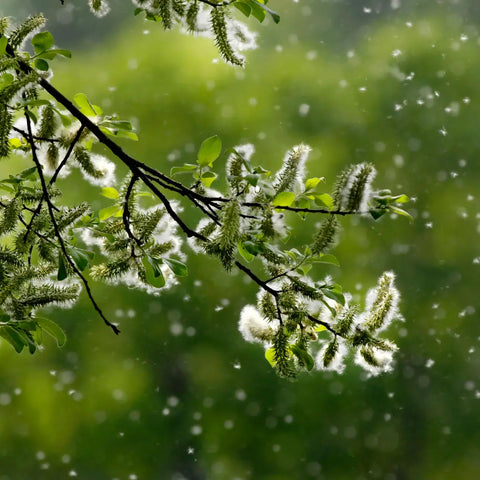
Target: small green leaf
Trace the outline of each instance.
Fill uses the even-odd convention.
[[[63,329],[56,323],[46,318],[36,317],[35,320],[41,328],[43,330],[55,339],[57,343],[58,347],[64,346],[66,342],[66,335]]]
[[[0,37],[0,57],[5,55],[6,51],[7,42],[7,38],[5,36],[1,36],[3,37]]]
[[[32,180],[36,179],[37,172],[37,168],[38,167],[34,166],[26,169],[21,172],[20,172],[18,176],[22,179],[27,180]]]
[[[272,205],[277,206],[286,207],[291,205],[295,199],[295,195],[296,196],[294,192],[281,192],[276,196],[272,202]]]
[[[321,288],[322,291],[325,296],[333,300],[342,305],[345,305],[345,298],[342,292],[342,289],[340,285],[336,284],[335,285],[331,285],[326,287]]]
[[[385,209],[373,209],[369,211],[374,220],[376,220],[380,218],[385,214],[387,210]]]
[[[25,340],[24,335],[20,335],[20,334],[17,330],[10,326],[0,326],[0,337],[4,338],[5,340],[13,346],[17,353],[19,353],[23,350],[24,346],[28,345],[28,340],[26,343]]]
[[[270,14],[274,22],[278,24],[280,21],[280,15],[276,12],[270,9],[270,8],[263,4],[255,0],[249,0],[250,5],[254,4],[258,5],[261,9],[265,10],[266,12]]]
[[[86,267],[87,267],[90,259],[87,253],[79,249],[75,248],[71,248],[70,247],[69,252],[78,268],[80,271],[84,271]]]
[[[123,208],[122,207],[117,205],[112,205],[114,206],[107,207],[99,211],[99,217],[100,221],[103,221],[113,216],[121,216],[123,212]]]
[[[62,252],[59,252],[58,261],[58,265],[57,280],[61,281],[67,278],[68,274],[64,256]]]
[[[277,363],[275,359],[275,349],[272,347],[265,351],[265,357],[266,359],[272,367],[275,367],[276,363]]]
[[[243,13],[244,16],[249,17],[250,15],[252,10],[250,6],[247,4],[241,1],[236,1],[233,5],[239,10]]]
[[[78,106],[81,112],[85,115],[89,117],[99,116],[103,113],[102,109],[98,106],[91,104],[86,95],[82,93],[79,93],[74,96],[74,101]]]
[[[263,253],[265,250],[265,244],[261,242],[244,241],[243,244],[244,249],[249,253],[254,256],[258,255],[259,253]]]
[[[263,6],[259,6],[257,3],[250,0],[247,0],[251,9],[251,13],[261,24],[264,20],[266,15],[265,9],[264,11]]]
[[[339,267],[340,265],[338,260],[334,255],[330,254],[322,254],[314,258],[312,258],[312,261],[316,263],[321,263],[334,265]]]
[[[167,264],[174,274],[178,276],[186,276],[188,275],[188,271],[187,266],[183,263],[175,259],[163,259],[164,263]]]
[[[298,345],[294,344],[290,346],[292,352],[305,367],[309,372],[313,369],[315,362],[312,356],[305,350],[301,348]]]
[[[407,195],[403,194],[393,197],[393,200],[397,203],[406,203],[410,201],[410,199]]]
[[[401,216],[403,216],[407,218],[412,222],[414,221],[413,217],[406,211],[400,208],[396,207],[392,205],[388,205],[388,207],[387,207],[391,212]]]
[[[329,209],[333,209],[334,205],[334,202],[332,197],[328,194],[324,193],[325,194],[320,194],[314,195],[315,202],[320,206],[325,206]]]
[[[71,58],[72,56],[72,55],[71,51],[64,49],[51,49],[47,51],[49,52],[48,53],[56,55],[60,55],[67,58]]]
[[[185,164],[182,166],[171,167],[170,174],[172,176],[176,174],[189,173],[190,173],[198,168],[198,165],[190,164]]]
[[[222,143],[220,138],[216,135],[211,137],[210,137],[203,141],[199,150],[197,158],[197,163],[202,167],[211,165],[219,156],[221,152],[222,147]]]
[[[250,262],[254,259],[254,255],[252,254],[244,247],[243,242],[239,242],[237,246],[238,250],[238,251],[243,258],[248,262]]]
[[[324,181],[324,177],[320,178],[316,177],[314,177],[306,180],[305,185],[305,191],[312,190],[321,182]]]
[[[48,62],[42,59],[36,59],[35,62],[35,68],[41,71],[47,71],[49,70],[49,66]]]
[[[111,187],[104,187],[103,189],[102,187],[101,195],[107,198],[112,199],[118,199],[120,194],[119,193],[115,188]]]
[[[32,39],[31,43],[34,48],[35,53],[38,54],[43,52],[47,50],[53,46],[54,42],[54,38],[50,32],[46,31],[47,32],[42,32],[35,35]]]
[[[145,269],[146,279],[149,284],[154,287],[159,288],[164,286],[166,282],[160,267],[161,263],[161,260],[156,259],[147,255],[142,258],[142,263]]]
[[[200,179],[200,180],[205,187],[206,188],[210,188],[211,185],[217,177],[217,174],[213,172],[209,171],[203,173]]]

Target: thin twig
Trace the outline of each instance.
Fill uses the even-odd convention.
[[[54,205],[53,205],[48,192],[48,188],[43,174],[42,167],[37,156],[35,142],[33,138],[30,118],[27,113],[27,109],[25,107],[25,114],[29,138],[28,140],[30,144],[32,153],[32,157],[38,172],[43,192],[52,224],[62,252],[67,261],[75,273],[82,281],[90,301],[94,308],[103,320],[105,324],[113,330],[115,334],[121,333],[117,326],[110,322],[105,316],[95,300],[93,296],[88,282],[68,253],[57,223],[54,212]]]

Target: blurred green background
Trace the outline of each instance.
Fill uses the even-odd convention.
[[[80,478],[84,479],[261,480],[319,479],[352,480],[477,479],[480,475],[480,328],[479,324],[480,226],[480,140],[478,121],[480,110],[480,4],[475,0],[414,1],[410,0],[300,0],[273,0],[269,3],[283,16],[279,25],[250,25],[259,31],[259,49],[249,53],[245,71],[223,65],[209,39],[186,37],[134,16],[130,2],[112,2],[112,15],[98,21],[82,2],[24,1],[3,0],[0,12],[21,19],[25,13],[45,11],[58,44],[75,52],[72,60],[57,65],[53,83],[70,96],[80,91],[107,110],[132,120],[139,130],[140,142],[123,144],[130,154],[167,172],[175,164],[192,161],[203,138],[218,133],[226,146],[254,142],[257,161],[275,169],[288,148],[303,141],[313,148],[308,167],[312,176],[326,176],[330,188],[338,171],[352,162],[373,161],[379,173],[375,184],[416,198],[410,207],[415,223],[400,219],[343,219],[343,238],[335,253],[343,266],[337,277],[345,288],[362,296],[384,270],[393,269],[397,273],[405,321],[392,327],[389,335],[400,347],[394,372],[370,380],[351,362],[342,376],[315,372],[292,384],[276,377],[257,346],[245,344],[236,327],[240,307],[254,301],[256,289],[239,275],[228,275],[210,260],[190,254],[190,276],[173,290],[155,298],[128,289],[94,286],[105,313],[120,323],[122,334],[117,338],[105,327],[86,300],[73,309],[48,312],[66,328],[69,343],[60,351],[51,341],[41,353],[17,355],[9,345],[0,344],[0,480]],[[100,198],[86,184],[75,182],[71,196]],[[314,221],[300,225],[299,239],[310,237]]]

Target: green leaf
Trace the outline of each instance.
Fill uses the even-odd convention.
[[[285,207],[291,205],[295,199],[295,195],[296,196],[294,192],[281,192],[276,196],[272,202],[272,205],[277,206]]]
[[[342,305],[345,305],[345,298],[342,292],[342,289],[340,285],[336,284],[321,288],[322,291],[325,296],[333,300]]]
[[[376,209],[374,210],[370,210],[370,213],[374,220],[376,220],[380,218],[385,214],[387,210],[385,209]]]
[[[101,131],[106,134],[115,137],[127,138],[136,141],[138,141],[138,137],[136,133],[132,131],[124,129],[115,128],[111,128],[103,126],[100,126]],[[95,108],[99,108],[100,107],[94,106]]]
[[[255,256],[260,253],[263,253],[265,250],[265,245],[263,242],[259,242],[245,241],[244,243],[243,241],[243,246],[247,252]]]
[[[244,246],[243,242],[239,242],[237,246],[238,250],[238,251],[243,258],[248,262],[250,262],[254,259],[254,255],[249,252]]]
[[[71,51],[64,49],[51,49],[47,51],[49,54],[53,54],[53,56],[60,55],[67,58],[71,58],[72,56],[72,55]]]
[[[142,259],[142,263],[145,269],[146,280],[152,287],[160,288],[164,286],[166,282],[160,267],[162,261],[146,255]]]
[[[321,182],[325,180],[324,177],[320,178],[316,177],[314,177],[306,180],[305,185],[305,191],[312,190]]]
[[[401,216],[403,216],[407,218],[412,222],[414,221],[413,217],[406,211],[400,208],[396,207],[392,205],[388,205],[388,207],[387,207],[391,212]]]
[[[277,363],[275,359],[275,349],[272,347],[265,351],[265,357],[266,359],[272,367],[275,367],[276,363]]]
[[[264,11],[263,5],[261,6],[255,2],[251,1],[252,0],[247,0],[251,9],[251,13],[261,24],[264,20],[266,15],[265,9]]]
[[[217,174],[213,172],[209,171],[202,173],[201,179],[200,179],[202,183],[206,188],[210,188],[210,187],[213,182],[217,177]]]
[[[321,263],[334,265],[339,267],[340,265],[338,260],[334,255],[330,254],[321,254],[321,255],[314,258],[312,258],[312,261],[316,263]]]
[[[325,206],[329,209],[333,209],[334,205],[334,202],[332,197],[328,194],[324,193],[325,194],[320,194],[314,195],[315,202],[319,205],[321,206]]]
[[[120,194],[119,193],[115,188],[111,187],[104,187],[103,189],[102,187],[101,195],[107,198],[112,199],[118,199]]]
[[[99,217],[100,221],[103,221],[113,216],[117,217],[122,215],[123,211],[123,207],[116,205],[112,205],[114,206],[107,207],[99,211]]]
[[[406,203],[410,201],[410,199],[407,195],[403,194],[393,197],[393,200],[397,203]]]
[[[167,264],[174,274],[178,276],[186,276],[188,275],[188,271],[187,266],[183,263],[175,259],[163,259],[164,263]]]
[[[35,68],[41,71],[47,71],[49,70],[49,66],[48,62],[42,59],[36,59],[35,62]]]
[[[292,352],[299,360],[305,367],[308,371],[311,371],[314,367],[315,362],[312,356],[305,350],[301,348],[298,345],[294,344],[290,346]]]
[[[198,168],[198,165],[190,164],[185,164],[182,166],[171,167],[170,174],[172,176],[176,174],[189,173],[190,173]]]
[[[0,76],[0,90],[1,90],[12,83],[13,82],[15,78],[12,74],[8,73],[4,73],[4,74]],[[1,37],[4,38],[6,37]]]
[[[5,36],[1,36],[3,37],[0,37],[0,57],[5,55],[6,51],[7,42],[7,38]]]
[[[197,163],[202,167],[206,166],[210,166],[219,156],[221,152],[222,147],[222,143],[220,138],[216,135],[211,137],[210,137],[203,141],[199,150],[197,158]]]
[[[23,334],[22,336],[17,330],[10,326],[0,326],[0,337],[4,338],[5,340],[13,346],[17,353],[19,353],[23,350],[24,346],[28,345],[28,341],[26,342]]]
[[[57,280],[61,281],[67,278],[68,274],[64,256],[62,252],[59,252],[58,261],[58,265]]]
[[[304,196],[301,196],[296,200],[295,205],[296,208],[302,208],[309,209],[310,207],[310,200]],[[307,215],[307,212],[297,212],[299,216],[303,219],[305,219]]]
[[[32,180],[36,179],[37,172],[37,168],[38,167],[34,166],[26,169],[19,173],[19,178],[26,180]]]
[[[249,0],[249,4],[252,5],[256,5],[270,14],[274,22],[278,24],[280,20],[280,15],[276,12],[270,9],[270,8],[263,4],[255,0]],[[255,13],[252,8],[252,12],[255,16]],[[263,20],[258,20],[261,21]]]
[[[83,114],[89,117],[99,116],[103,113],[102,109],[98,106],[91,104],[86,95],[82,93],[79,93],[74,96],[74,101],[77,105]]]
[[[236,1],[233,5],[239,10],[247,17],[249,17],[251,13],[252,10],[250,6],[247,4],[241,1]]]
[[[90,259],[87,253],[79,249],[73,247],[69,249],[69,252],[78,268],[80,271],[84,271],[86,267],[87,267],[90,260]]]
[[[43,330],[55,339],[57,343],[58,347],[64,346],[66,342],[66,335],[63,329],[56,323],[46,318],[36,317],[35,320],[41,328]]]
[[[35,53],[38,54],[43,52],[47,50],[52,47],[54,43],[54,39],[51,33],[47,31],[48,32],[42,32],[35,35],[32,39],[31,43],[34,48]]]

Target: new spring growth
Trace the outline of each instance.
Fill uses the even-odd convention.
[[[276,194],[286,191],[294,191],[298,183],[302,182],[304,174],[304,166],[311,149],[308,145],[300,144],[288,152],[283,162],[282,168],[277,173],[273,185]]]
[[[371,332],[378,332],[386,329],[390,324],[393,319],[399,316],[399,312],[398,307],[400,296],[398,291],[394,284],[395,276],[393,272],[385,272],[379,279],[377,286],[368,292],[366,300],[366,320],[363,325]]]
[[[369,201],[372,195],[371,184],[376,175],[376,171],[372,164],[368,163],[361,163],[363,164],[352,165],[342,172],[337,182],[334,195],[334,199],[337,209],[350,212],[367,212]]]
[[[241,311],[238,327],[241,334],[246,341],[252,343],[260,343],[271,342],[275,335],[273,328],[268,323],[267,319],[252,305],[245,305]]]

